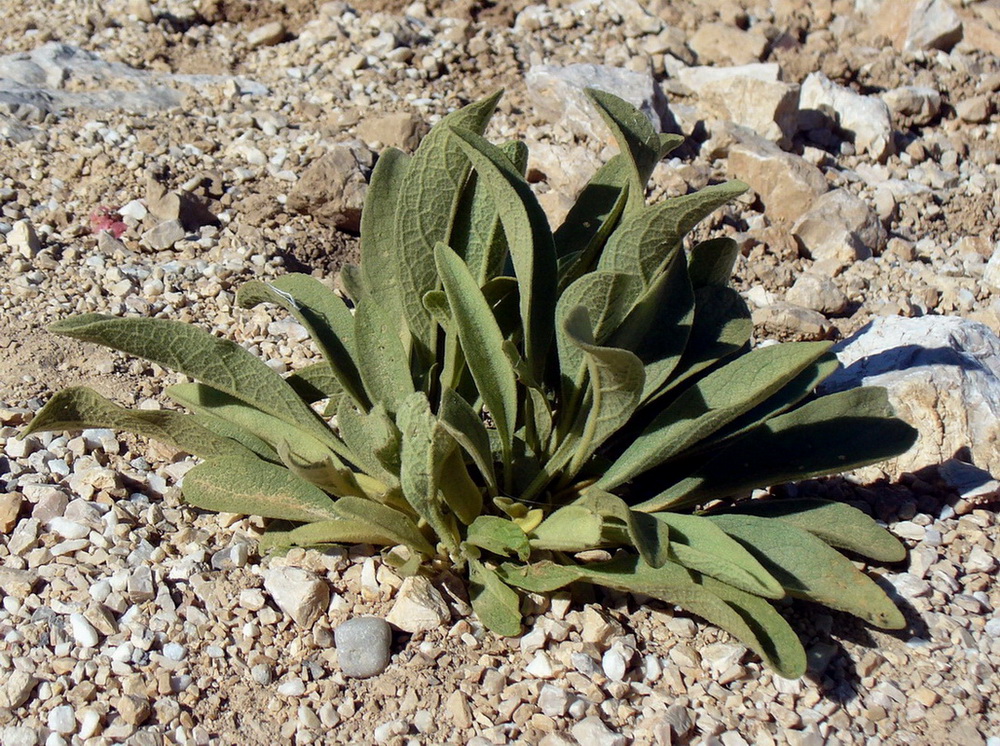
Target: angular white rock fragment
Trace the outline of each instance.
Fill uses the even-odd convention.
[[[807,76],[801,87],[799,103],[799,126],[803,129],[823,129],[829,119],[846,133],[853,133],[853,141],[858,152],[864,152],[883,162],[893,151],[891,112],[885,102],[875,96],[865,96],[830,81],[823,72],[814,72]]]
[[[71,628],[74,638],[79,645],[83,647],[95,647],[99,641],[99,636],[96,630],[90,622],[81,613],[72,613],[70,617]]]
[[[404,631],[412,633],[440,628],[451,620],[451,612],[440,593],[426,577],[414,576],[404,579],[393,607],[386,618],[389,623]]]
[[[624,736],[609,729],[598,716],[589,716],[574,725],[571,730],[571,734],[577,741],[580,746],[626,746],[627,740]]]
[[[301,627],[310,627],[326,610],[329,603],[329,588],[323,580],[303,569],[291,567],[268,568],[264,573],[264,586],[281,610],[289,616]]]

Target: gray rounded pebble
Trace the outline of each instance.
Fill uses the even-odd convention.
[[[338,652],[338,660],[342,671],[345,676],[353,678],[365,678],[381,674],[388,665],[392,638],[390,625],[380,617],[366,616],[348,620],[336,628],[334,635],[335,644]]]

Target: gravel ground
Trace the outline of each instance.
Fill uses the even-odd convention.
[[[810,652],[810,673],[799,682],[777,679],[728,635],[661,604],[627,596],[530,598],[528,635],[501,640],[485,632],[448,576],[418,594],[366,547],[267,558],[258,555],[259,519],[201,513],[182,504],[177,484],[194,462],[157,445],[100,430],[13,438],[51,393],[67,385],[88,385],[126,405],[158,409],[163,386],[181,379],[151,364],[47,334],[43,325],[73,313],[93,311],[184,319],[239,341],[284,372],[315,359],[298,326],[264,309],[236,309],[234,291],[246,279],[307,270],[335,284],[339,267],[355,253],[357,209],[374,155],[386,143],[411,148],[427,123],[501,86],[508,89],[489,136],[524,138],[536,152],[529,175],[552,217],[609,152],[605,132],[585,138],[568,115],[557,122],[527,81],[539,65],[599,64],[651,76],[689,144],[654,172],[654,195],[675,194],[732,176],[788,175],[791,186],[757,180],[752,192],[699,227],[699,235],[734,235],[744,248],[736,280],[754,307],[758,339],[844,338],[879,315],[965,317],[1000,332],[998,116],[1000,8],[995,1],[922,3],[924,26],[899,29],[904,12],[879,10],[879,2],[728,1],[554,2],[547,6],[451,0],[424,3],[215,0],[66,0],[50,3],[0,0],[0,330],[0,742],[7,745],[363,743],[603,745],[646,744],[999,744],[1000,592],[995,585],[1000,538],[994,506],[960,501],[931,464],[917,473],[811,481],[788,490],[849,500],[885,522],[912,548],[907,565],[868,569],[899,597],[911,624],[902,634],[884,635],[837,613],[794,602],[785,609]],[[388,615],[405,601],[432,620],[413,631],[395,623],[388,669],[371,679],[349,677],[333,632],[349,618]],[[886,106],[888,130],[869,132],[874,109],[851,127],[846,103],[836,131],[814,118],[830,111],[801,105],[827,81]],[[685,67],[773,63],[781,72],[756,94],[714,84],[691,85]],[[769,101],[802,84],[791,124]],[[774,154],[735,122],[786,148]],[[813,189],[807,204],[780,189]],[[287,599],[275,578],[296,579]]]

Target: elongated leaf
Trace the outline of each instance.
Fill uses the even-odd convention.
[[[339,275],[344,292],[348,299],[355,305],[363,299],[367,294],[360,266],[349,262],[342,265]]]
[[[457,551],[459,537],[452,523],[445,516],[443,502],[439,492],[439,480],[445,459],[456,446],[455,442],[431,412],[429,402],[424,394],[417,392],[404,399],[397,414],[397,423],[402,435],[401,464],[400,480],[405,498],[412,507],[431,527],[449,551]]]
[[[649,207],[643,207],[625,216],[608,241],[597,269],[622,272],[639,276],[647,287],[678,249],[682,238],[703,219],[720,207],[746,191],[747,185],[737,180],[709,187],[690,194],[669,199]]]
[[[552,334],[557,282],[555,252],[552,235],[546,217],[529,185],[500,150],[476,133],[455,127],[453,131],[458,138],[463,150],[493,198],[506,236],[514,270],[520,286],[520,307],[525,339],[525,356],[537,378],[541,379]]]
[[[236,440],[218,435],[200,424],[194,416],[166,410],[151,411],[126,409],[110,401],[92,389],[84,387],[73,387],[56,393],[35,416],[24,431],[22,437],[41,431],[81,430],[91,428],[110,428],[149,437],[185,452],[207,459],[229,455],[251,457],[250,451]]]
[[[478,174],[472,173],[463,193],[461,202],[456,213],[455,224],[448,244],[463,258],[480,287],[501,273],[508,256],[508,246],[495,204],[489,192],[481,182]],[[527,146],[517,140],[501,144],[500,149],[519,173],[523,176],[527,167],[528,153]]]
[[[300,442],[291,444],[283,440],[277,443],[277,452],[283,464],[296,476],[312,484],[329,493],[339,497],[365,495],[366,491],[358,482],[358,475],[349,468],[330,451],[321,452],[315,456],[311,448],[305,449]],[[378,495],[385,493],[389,487],[380,483],[375,491]],[[302,456],[304,450],[308,454]]]
[[[663,512],[651,514],[665,526],[669,527],[670,543],[669,555],[671,560],[685,567],[747,592],[768,598],[778,599],[785,595],[783,588],[745,548],[705,517]]]
[[[603,521],[594,511],[580,505],[567,505],[556,510],[547,517],[533,530],[529,532],[530,545],[535,548],[569,552],[582,551],[593,548],[600,544]]]
[[[502,556],[514,554],[522,560],[527,560],[531,552],[531,548],[526,534],[514,521],[495,516],[481,515],[469,526],[466,541],[478,547]]]
[[[680,385],[713,366],[720,364],[748,346],[753,329],[750,311],[738,292],[728,287],[707,286],[695,290],[696,303],[694,320],[685,350],[668,383],[653,397],[677,389]]]
[[[899,629],[905,626],[905,620],[898,609],[877,584],[855,568],[851,562],[814,535],[783,521],[748,515],[709,515],[712,521],[745,547],[791,595],[821,603],[832,608],[848,612],[876,626],[886,629]]]
[[[480,488],[469,474],[460,449],[456,447],[452,449],[442,464],[439,486],[444,501],[459,520],[466,525],[471,524],[482,513],[483,497]]]
[[[310,404],[323,399],[338,397],[343,394],[343,388],[328,363],[322,362],[307,366],[289,375],[284,379],[303,400]]]
[[[354,319],[343,300],[335,293],[317,279],[305,274],[287,274],[267,283],[254,279],[241,286],[237,294],[237,304],[246,309],[265,302],[275,304],[284,308],[301,324],[306,328],[343,388],[363,409],[369,406],[356,365],[357,353],[354,335]]]
[[[166,393],[171,399],[201,415],[211,416],[225,421],[254,435],[276,449],[280,441],[289,444],[300,459],[309,462],[323,461],[331,451],[351,461],[352,457],[345,444],[331,432],[322,441],[297,425],[288,423],[239,399],[213,387],[203,384],[191,383],[174,385],[166,388]]]
[[[756,650],[770,667],[784,678],[798,678],[805,674],[807,666],[806,653],[798,636],[788,623],[767,600],[733,587],[711,577],[695,575],[696,581],[708,591],[722,599],[739,614],[758,640],[760,645]]]
[[[583,575],[578,567],[574,565],[561,565],[551,561],[543,561],[529,564],[513,563],[504,563],[498,568],[497,573],[505,583],[532,593],[550,593],[582,579]]]
[[[692,285],[696,288],[708,286],[727,287],[730,281],[736,260],[739,255],[739,248],[736,242],[727,236],[704,241],[694,246],[691,251],[689,262],[689,273]]]
[[[704,377],[682,394],[645,429],[599,481],[599,487],[610,489],[667,460],[712,434],[776,392],[829,349],[829,343],[802,342],[777,345],[757,349]]]
[[[400,286],[394,253],[396,249],[395,214],[410,157],[398,149],[388,148],[380,154],[372,171],[361,217],[360,266],[361,279],[368,297],[378,299],[389,322],[393,328],[404,329]],[[362,299],[352,297],[356,304]]]
[[[369,543],[396,544],[404,544],[414,551],[430,556],[435,554],[433,546],[421,532],[411,517],[398,510],[366,499],[355,497],[344,497],[337,500],[334,505],[334,510],[343,518],[365,527],[374,536],[382,536],[384,541],[369,541]]]
[[[609,237],[618,224],[628,201],[629,191],[627,185],[618,192],[618,196],[607,213],[596,218],[592,215],[586,216],[580,230],[588,230],[592,222],[597,222],[596,229],[591,233],[587,232],[587,240],[582,250],[561,254],[557,244],[557,254],[559,258],[558,271],[559,277],[558,290],[560,294],[570,285],[585,274],[594,270]],[[558,242],[560,234],[557,232],[553,237]]]
[[[608,437],[615,433],[628,422],[639,403],[644,384],[644,365],[634,354],[625,350],[594,344],[587,312],[581,307],[576,307],[567,317],[563,330],[570,342],[582,351],[589,373],[589,386],[590,406],[569,467],[569,474],[575,474]]]
[[[863,512],[845,503],[814,498],[797,498],[793,499],[774,499],[749,501],[730,508],[727,512],[776,519],[812,533],[832,546],[850,551],[881,562],[899,562],[906,558],[906,548],[899,540]]]
[[[338,518],[332,499],[319,488],[293,475],[288,469],[253,458],[227,456],[209,460],[191,469],[184,477],[182,491],[185,500],[196,507],[216,511],[259,516],[306,522]]]
[[[555,232],[554,239],[557,255],[561,261],[575,252],[583,252],[582,247],[594,248],[595,256],[603,249],[607,237],[617,224],[628,198],[628,186],[631,173],[630,163],[624,154],[620,153],[615,155],[600,167],[577,197],[563,222]],[[568,270],[577,261],[578,257],[566,265]]]
[[[540,457],[546,455],[553,429],[554,419],[551,405],[544,389],[535,379],[529,367],[520,355],[516,346],[509,340],[504,341],[504,351],[514,370],[519,383],[524,387],[527,393],[525,404],[525,424],[527,444],[531,451]]]
[[[644,199],[646,184],[656,164],[662,157],[664,143],[657,130],[647,116],[617,96],[594,88],[587,88],[586,93],[598,110],[601,116],[612,131],[630,167],[627,211],[631,212],[644,205]],[[683,138],[676,138],[678,144]]]
[[[101,344],[143,358],[188,375],[275,416],[286,423],[298,426],[324,441],[332,437],[332,432],[280,376],[260,360],[234,342],[217,338],[198,328],[184,323],[163,319],[117,318],[99,314],[85,314],[54,323],[48,329],[55,333]]]
[[[631,546],[637,549],[645,563],[655,568],[663,566],[670,558],[670,548],[669,527],[650,515],[631,510],[624,500],[610,493],[591,488],[584,492],[583,496],[573,503],[590,510],[606,521],[610,520],[621,525],[626,532]]]
[[[399,402],[414,391],[409,365],[409,356],[398,333],[398,324],[391,323],[391,319],[382,303],[381,297],[373,296],[357,304],[354,317],[357,354],[357,366],[365,389],[371,401],[381,403],[391,412],[395,410]]]
[[[473,609],[484,625],[493,632],[506,636],[517,636],[521,631],[520,598],[516,592],[502,581],[496,572],[479,561],[472,558],[469,563],[470,585],[470,596]]]
[[[424,294],[437,288],[438,280],[432,256],[434,244],[448,240],[452,231],[455,214],[470,168],[462,143],[453,133],[453,127],[461,127],[480,135],[484,131],[502,91],[447,115],[424,139],[410,160],[394,194],[396,205],[393,236],[395,243],[389,250],[395,261],[395,273],[399,281],[403,314],[412,333],[417,356],[427,366],[432,363],[436,335],[423,303]]]
[[[482,420],[472,407],[452,389],[445,389],[442,393],[442,399],[439,414],[440,423],[473,460],[486,482],[491,495],[497,495],[497,485],[488,433]]]
[[[399,486],[401,436],[395,424],[382,405],[378,404],[367,413],[358,412],[350,401],[345,398],[340,403],[337,413],[337,422],[340,433],[353,456],[356,465],[372,476],[384,482],[391,487]]]
[[[678,256],[661,275],[656,278],[608,340],[608,346],[623,348],[635,353],[644,365],[645,377],[641,400],[646,401],[658,391],[673,373],[681,359],[691,333],[695,315],[695,299],[683,260]]]
[[[884,389],[865,387],[822,397],[766,422],[720,450],[686,479],[636,507],[649,511],[703,502],[715,497],[740,495],[758,487],[842,472],[881,461],[904,452],[916,441],[916,430],[894,417]]]
[[[639,278],[629,274],[596,271],[585,275],[568,287],[559,300],[555,312],[558,326],[556,335],[564,402],[569,402],[582,385],[586,367],[585,355],[582,349],[571,341],[565,331],[570,314],[578,307],[584,308],[589,318],[592,338],[599,344],[603,344],[620,326],[641,296],[643,288]],[[572,420],[575,412],[564,407],[561,417]]]
[[[463,353],[481,396],[492,417],[501,440],[505,461],[510,459],[512,439],[517,417],[517,390],[515,374],[503,351],[503,336],[486,300],[464,262],[451,249],[439,243],[435,250],[435,258],[462,345]]]

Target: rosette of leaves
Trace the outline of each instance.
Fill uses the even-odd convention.
[[[644,192],[653,168],[682,138],[657,133],[645,116],[610,93],[588,92],[621,148],[585,186],[564,222],[553,232],[524,176],[528,153],[519,141],[495,145],[482,137],[500,94],[453,112],[436,125],[411,156],[390,148],[376,162],[361,220],[361,265],[344,271],[349,303],[310,276],[295,274],[244,284],[236,299],[247,308],[263,303],[280,307],[306,328],[323,360],[284,377],[236,343],[175,320],[82,315],[56,322],[50,330],[145,358],[195,379],[165,391],[188,411],[127,411],[85,387],[59,392],[36,416],[26,432],[109,427],[152,437],[205,460],[183,478],[183,498],[200,508],[274,518],[264,542],[273,546],[369,543],[393,548],[385,555],[406,574],[449,564],[468,573],[473,607],[484,624],[502,635],[519,633],[521,593],[546,593],[581,581],[662,599],[726,629],[785,677],[802,675],[806,659],[798,637],[771,602],[788,596],[819,602],[886,629],[902,627],[902,615],[882,590],[841,551],[888,563],[904,558],[903,545],[857,508],[820,499],[743,499],[755,488],[848,470],[899,454],[912,445],[915,431],[894,417],[883,390],[867,387],[817,398],[813,389],[838,366],[825,341],[751,347],[751,314],[728,282],[738,251],[728,237],[685,246],[685,236],[697,223],[747,189],[735,180],[649,205]],[[605,549],[604,561],[584,561],[581,551]]]

